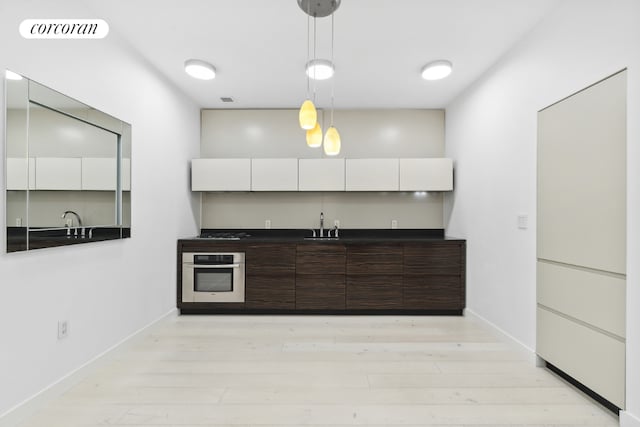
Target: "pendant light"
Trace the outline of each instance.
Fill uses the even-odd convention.
[[[326,132],[324,139],[324,153],[329,156],[334,156],[339,154],[341,149],[341,141],[339,133],[333,124],[334,108],[334,96],[335,80],[332,81],[331,104],[331,116],[330,125]],[[334,15],[332,12],[331,17],[331,62],[333,65],[334,59]]]
[[[300,109],[299,114],[299,123],[301,128],[306,130],[310,130],[314,129],[317,124],[317,112],[314,103],[310,99],[310,79],[307,75],[307,99],[303,103]],[[310,21],[310,15],[308,11],[307,24],[307,62],[309,62],[309,43]],[[309,12],[310,9],[310,2],[307,7]]]
[[[331,116],[330,125],[323,139],[321,126],[317,121],[317,114],[309,93],[309,78],[314,79],[314,94],[313,98],[315,101],[315,82],[319,79],[332,78],[334,71],[334,12],[340,6],[341,0],[297,0],[300,8],[308,15],[307,28],[307,62],[306,66],[307,84],[307,97],[300,110],[299,116],[301,128],[306,129],[306,142],[309,147],[318,147],[324,144],[324,153],[329,156],[334,156],[340,153],[341,145],[340,136],[337,130],[333,125],[334,99],[334,85],[332,81],[331,104]],[[331,61],[316,59],[316,18],[329,16],[331,15]],[[314,17],[314,45],[313,60],[309,60],[309,17]],[[311,126],[311,115],[315,116],[315,124]],[[320,75],[320,71],[326,71],[327,74]],[[303,117],[308,120],[303,123]],[[310,111],[313,106],[313,113]]]

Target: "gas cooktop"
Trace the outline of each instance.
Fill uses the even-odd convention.
[[[199,235],[198,238],[204,239],[227,240],[238,240],[248,238],[252,236],[245,232],[221,232],[215,231],[217,232],[206,232]]]

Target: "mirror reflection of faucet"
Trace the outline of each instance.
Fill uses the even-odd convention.
[[[78,236],[78,227],[80,227],[81,231],[81,238],[85,238],[85,229],[83,226],[82,221],[80,217],[76,212],[71,210],[67,210],[62,214],[61,218],[65,220],[65,227],[67,227],[67,238],[70,238],[71,234],[71,227],[73,227],[73,218],[67,219],[67,215],[70,214],[74,215],[76,218],[78,226],[74,228],[74,237],[77,238]]]

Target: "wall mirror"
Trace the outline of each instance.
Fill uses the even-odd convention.
[[[5,72],[5,160],[7,252],[12,252],[124,238],[130,237],[131,202],[130,197],[131,125],[18,74]]]

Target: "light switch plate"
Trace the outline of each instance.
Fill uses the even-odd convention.
[[[518,214],[517,219],[518,228],[521,229],[527,229],[528,227],[528,215],[526,214]]]

